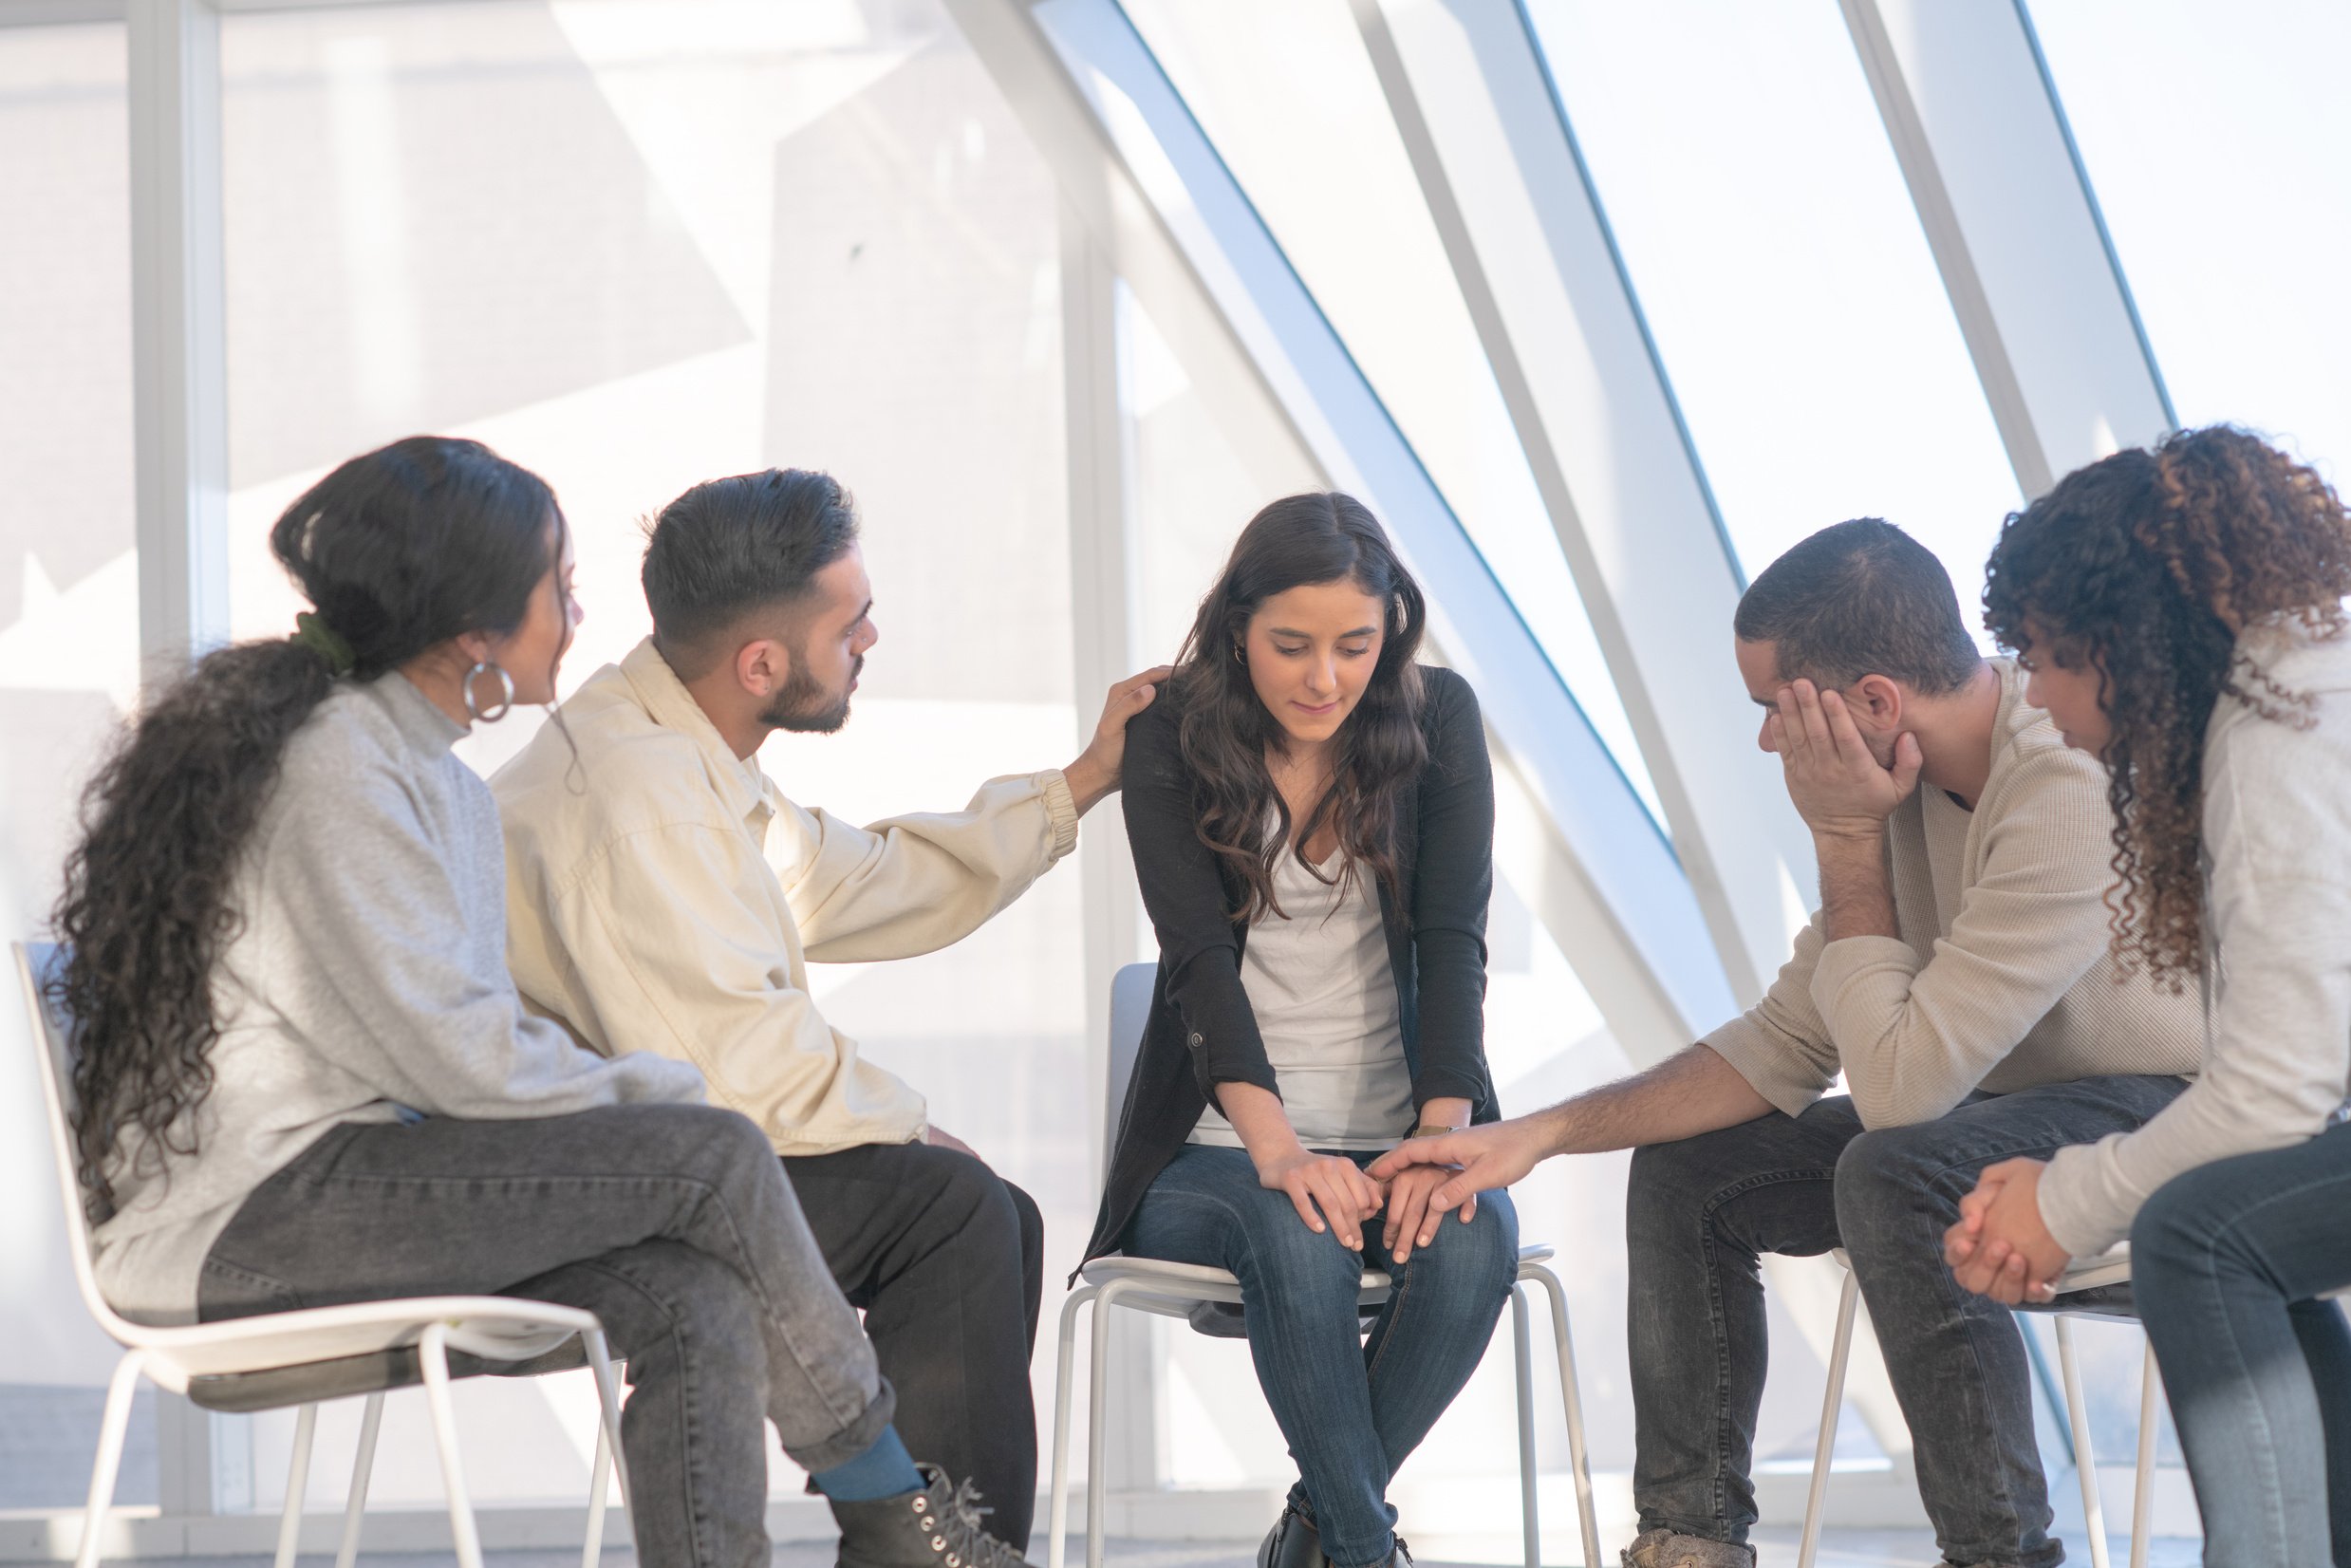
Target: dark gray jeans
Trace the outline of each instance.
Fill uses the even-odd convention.
[[[1921,1496],[1947,1562],[2044,1568],[2061,1560],[2035,1438],[2027,1357],[2010,1311],[1962,1290],[1942,1260],[1942,1237],[1984,1167],[2138,1128],[2183,1089],[2178,1077],[2109,1076],[1971,1098],[1935,1122],[1864,1131],[1849,1098],[1822,1099],[1795,1119],[1777,1112],[1724,1130],[1635,1151],[1629,1187],[1630,1344],[1636,1423],[1635,1499],[1641,1526],[1736,1543],[1756,1521],[1750,1453],[1765,1372],[1766,1320],[1758,1260],[1763,1253],[1813,1257],[1841,1245],[1850,1257],[1913,1437]]]
[[[977,1485],[991,1510],[984,1526],[998,1539],[1024,1552],[1032,1530],[1037,1464],[1030,1363],[1041,1303],[1043,1220],[1031,1197],[974,1157],[942,1147],[911,1143],[787,1158],[782,1162],[837,1284],[865,1315],[865,1327],[885,1372],[902,1394],[895,1424],[912,1454]]]
[[[202,1320],[420,1294],[503,1294],[584,1308],[599,1316],[634,1389],[622,1421],[641,1562],[735,1568],[770,1562],[762,1418],[774,1420],[785,1451],[812,1471],[864,1453],[890,1422],[895,1400],[854,1313],[834,1284],[778,1162],[757,1127],[736,1112],[700,1107],[641,1105],[533,1120],[347,1125],[328,1133],[249,1197],[207,1257],[198,1297]]]

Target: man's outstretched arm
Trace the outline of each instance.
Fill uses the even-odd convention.
[[[1386,1182],[1414,1165],[1456,1166],[1457,1173],[1430,1195],[1419,1245],[1428,1245],[1438,1218],[1473,1194],[1513,1185],[1542,1160],[1558,1154],[1590,1153],[1677,1140],[1751,1121],[1775,1108],[1712,1047],[1698,1043],[1648,1070],[1531,1114],[1444,1135],[1409,1141],[1385,1154],[1369,1168],[1373,1180]]]

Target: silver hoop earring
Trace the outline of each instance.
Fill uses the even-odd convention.
[[[478,661],[468,670],[463,682],[465,706],[470,717],[476,722],[494,723],[507,716],[514,703],[515,690],[513,678],[501,665],[488,661]],[[496,675],[501,686],[501,699],[492,711],[485,711],[476,703],[474,689],[476,680],[486,673]]]

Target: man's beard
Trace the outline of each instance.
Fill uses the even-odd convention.
[[[773,729],[808,734],[833,734],[843,727],[849,714],[849,697],[846,690],[836,693],[826,688],[806,671],[805,664],[795,658],[785,684],[759,717],[760,722]],[[864,665],[862,655],[852,664],[849,679],[853,683]]]

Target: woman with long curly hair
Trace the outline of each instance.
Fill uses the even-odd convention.
[[[835,1503],[848,1564],[928,1564],[934,1539],[988,1563],[974,1518],[914,1468],[889,1424],[893,1398],[762,1134],[745,1116],[703,1106],[700,1074],[652,1053],[600,1056],[522,1007],[505,966],[504,855],[494,800],[452,744],[518,702],[548,703],[575,622],[569,530],[546,483],[474,441],[415,437],[345,462],[296,500],[273,526],[272,551],[310,603],[296,637],[220,648],[152,703],[93,781],[54,924],[68,954],[52,990],[75,1027],[75,1129],[101,1285],[119,1311],[153,1321],[193,1321],[415,1295],[508,1294],[587,1308],[600,1316],[635,1386],[622,1426],[641,1558],[663,1564],[766,1565],[764,1417]],[[907,1495],[928,1495],[943,1528],[919,1530]]]
[[[2199,1079],[2140,1130],[1987,1170],[1946,1244],[1963,1283],[2008,1301],[2045,1297],[2065,1262],[2130,1239],[2134,1295],[2160,1364],[2206,1527],[2205,1562],[2215,1565],[2351,1564],[2351,1332],[2326,1294],[2351,1282],[2351,513],[2319,475],[2251,435],[2227,426],[2187,431],[2080,470],[2008,521],[1989,563],[1987,624],[2032,672],[2031,693],[2075,746],[2098,754],[2109,769],[2117,887],[2110,900],[2116,946],[2126,966],[2204,990],[2208,1037]]]
[[[1260,1568],[1363,1568],[1406,1561],[1387,1484],[1476,1369],[1517,1272],[1516,1218],[1505,1194],[1491,1193],[1442,1225],[1427,1200],[1446,1170],[1408,1171],[1383,1193],[1362,1167],[1413,1130],[1450,1129],[1497,1115],[1483,1047],[1483,933],[1492,876],[1493,786],[1477,700],[1460,675],[1414,663],[1426,618],[1422,596],[1368,509],[1345,495],[1301,495],[1270,504],[1247,525],[1200,610],[1165,695],[1130,724],[1122,796],[1141,889],[1161,945],[1157,982],[1089,1258],[1111,1251],[1231,1270],[1243,1285],[1241,1319],[1262,1387],[1301,1474],[1259,1557]],[[1364,1341],[1356,1303],[1366,1266],[1390,1270],[1394,1289]]]

